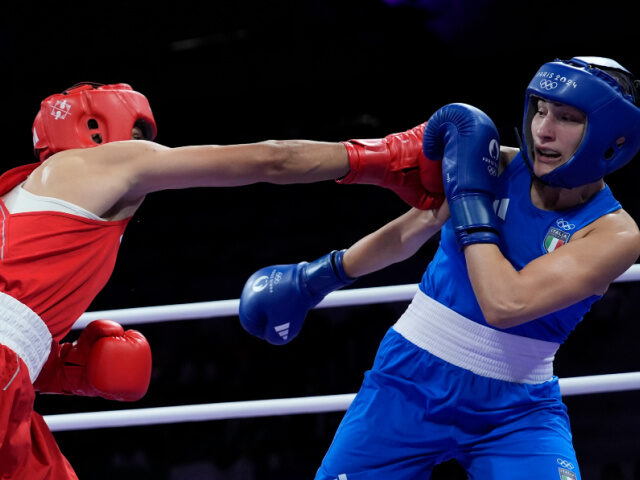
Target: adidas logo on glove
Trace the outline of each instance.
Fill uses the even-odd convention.
[[[274,329],[283,340],[287,340],[288,339],[290,323],[288,321],[287,323],[278,325],[274,327]]]

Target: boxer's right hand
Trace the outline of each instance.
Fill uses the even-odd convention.
[[[34,384],[34,389],[43,393],[56,393],[94,397],[98,396],[112,400],[133,401],[140,399],[146,392],[150,382],[152,362],[150,346],[142,334],[134,330],[125,330],[118,323],[108,320],[96,320],[87,325],[74,343],[54,344],[50,355]]]
[[[500,147],[498,131],[492,120],[482,111],[470,105],[457,103],[446,105],[435,112],[428,122],[425,132],[423,146],[425,154],[430,158],[442,160],[442,165],[445,190],[450,210],[451,219],[459,248],[475,243],[492,243],[499,244],[499,223],[493,208],[493,203],[497,181]]]
[[[308,311],[318,304],[327,294],[351,283],[355,280],[347,276],[342,266],[342,257],[345,251],[334,251],[310,263],[302,262],[298,264],[270,266],[257,271],[246,282],[241,295],[239,310],[240,322],[244,329],[251,334],[275,345],[286,344],[298,335],[302,327]]]
[[[444,202],[441,161],[431,161],[424,156],[422,146],[425,123],[406,131],[389,135],[380,139],[352,140],[344,142],[350,162],[350,172],[344,177],[337,180],[338,183],[351,184],[373,184],[392,190],[408,204],[421,210],[436,209]]]

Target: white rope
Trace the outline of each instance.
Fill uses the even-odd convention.
[[[52,431],[59,431],[116,427],[124,427],[159,424],[195,422],[239,418],[346,411],[356,394],[338,395],[262,400],[137,409],[130,409],[111,411],[50,415],[43,417]],[[640,389],[640,372],[613,374],[559,379],[560,389],[563,396],[633,390]]]
[[[234,316],[238,314],[239,299],[226,300],[183,304],[88,312],[82,315],[74,325],[74,329],[84,328],[90,322],[97,319],[108,319],[116,321],[124,325],[217,317]],[[365,304],[410,301],[418,288],[417,284],[402,285],[344,290],[330,293],[316,308],[326,308],[361,305]],[[635,264],[613,282],[627,282],[640,280],[640,264]]]
[[[338,395],[236,402],[96,412],[49,415],[44,417],[51,430],[56,431],[133,426],[268,416],[342,411],[347,410],[356,394]],[[95,319],[105,318],[128,324],[230,316],[238,315],[239,300],[229,300],[90,312],[84,313],[73,327],[82,328]],[[418,284],[402,285],[338,291],[330,294],[315,308],[325,308],[412,300]],[[640,389],[640,372],[567,378],[559,380],[562,395],[566,396]],[[640,264],[635,264],[614,282],[640,281]]]

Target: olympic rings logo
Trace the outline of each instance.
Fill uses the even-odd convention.
[[[546,79],[544,79],[540,81],[540,87],[543,89],[548,90],[552,90],[556,88],[557,88],[558,84],[557,82]]]
[[[575,228],[575,224],[570,223],[562,218],[560,218],[556,220],[556,225],[560,228],[566,231],[567,231],[571,230]]]
[[[557,462],[561,467],[566,468],[570,470],[572,470],[575,468],[573,464],[571,462],[558,458],[557,457]]]

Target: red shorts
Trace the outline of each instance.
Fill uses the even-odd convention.
[[[43,418],[33,410],[35,395],[26,364],[10,349],[0,343],[0,480],[77,480],[77,476],[60,450]]]

